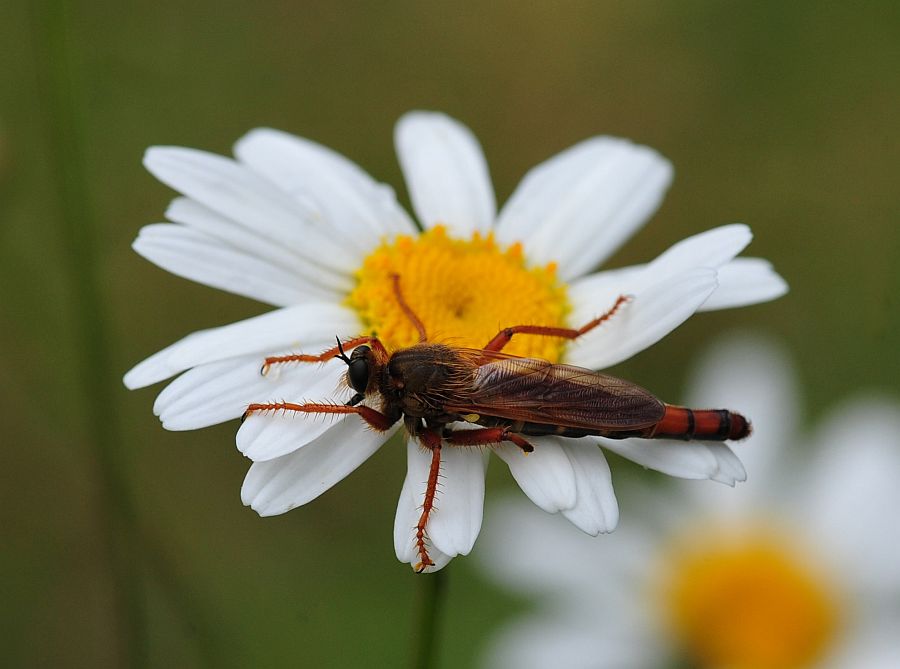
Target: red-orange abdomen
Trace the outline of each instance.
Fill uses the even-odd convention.
[[[750,435],[751,429],[749,421],[740,414],[724,409],[693,409],[666,404],[664,417],[657,423],[652,432],[652,438],[667,438],[689,440],[707,440],[718,441],[743,439]]]

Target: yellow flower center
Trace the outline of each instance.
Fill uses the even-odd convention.
[[[671,629],[692,661],[701,667],[727,667],[731,669],[799,669],[813,665],[831,645],[838,631],[838,602],[829,584],[818,570],[786,547],[786,542],[770,536],[762,535],[755,538],[712,543],[679,550],[667,569],[669,575],[665,589],[665,600]]]
[[[526,266],[520,243],[503,249],[494,241],[493,236],[476,233],[468,240],[451,239],[442,225],[416,236],[400,236],[390,243],[384,243],[368,256],[356,274],[357,284],[346,301],[360,316],[368,332],[375,332],[389,350],[410,346],[419,339],[414,325],[402,309],[396,295],[392,275],[398,275],[403,298],[424,325],[429,341],[447,343],[455,346],[481,348],[504,327],[525,324],[564,327],[569,309],[565,286],[556,277],[555,264],[531,268]],[[525,357],[536,357],[555,362],[559,360],[565,342],[557,338],[518,334],[503,351]]]

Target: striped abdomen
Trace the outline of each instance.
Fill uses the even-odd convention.
[[[743,439],[750,435],[751,429],[749,421],[740,414],[722,409],[693,409],[666,404],[663,418],[644,435],[648,438],[663,438],[689,440],[705,440],[718,441]]]
[[[606,427],[590,428],[577,428],[560,425],[529,422],[517,422],[511,424],[507,421],[493,417],[480,417],[479,424],[491,426],[498,425],[510,426],[513,431],[528,436],[555,435],[569,437],[600,436],[616,439],[634,438],[712,441],[739,440],[748,437],[752,429],[749,422],[743,415],[727,410],[703,409],[694,409],[664,404],[664,413],[661,420],[647,427],[631,429],[618,429]]]

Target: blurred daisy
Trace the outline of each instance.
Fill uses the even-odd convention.
[[[595,136],[531,169],[499,214],[482,150],[469,129],[442,114],[415,112],[400,118],[395,135],[397,152],[421,231],[397,202],[393,192],[344,157],[314,142],[269,129],[254,130],[236,143],[234,160],[192,149],[156,146],[147,151],[144,164],[157,178],[185,195],[171,202],[165,223],[145,226],[134,244],[135,251],[174,274],[279,307],[259,317],[189,335],[139,364],[124,377],[128,388],[142,387],[179,374],[160,394],[153,409],[168,430],[195,429],[238,418],[250,403],[300,399],[344,403],[352,394],[342,381],[346,364],[336,359],[321,365],[279,366],[260,376],[262,358],[292,352],[319,353],[336,339],[376,332],[389,351],[417,342],[416,331],[393,294],[391,275],[400,275],[406,300],[423,322],[431,339],[481,348],[501,326],[528,323],[552,326],[581,325],[609,309],[620,295],[634,296],[612,320],[572,344],[546,337],[517,336],[505,350],[513,354],[566,362],[597,369],[619,363],[656,342],[696,311],[739,306],[772,299],[786,292],[785,284],[764,259],[734,257],[752,240],[748,227],[738,224],[723,226],[680,242],[649,264],[590,274],[655,212],[672,177],[671,165],[654,151],[621,139]],[[372,432],[359,417],[251,414],[237,433],[237,446],[253,463],[242,486],[242,500],[263,516],[280,514],[314,499],[361,465],[391,434]],[[544,510],[561,512],[584,531],[594,534],[614,529],[618,513],[606,460],[593,439],[576,445],[554,438],[538,438],[529,458],[509,444],[492,448],[507,464],[524,491]],[[434,569],[471,549],[481,527],[486,455],[478,449],[443,449],[438,507],[429,518],[427,532]],[[725,444],[604,444],[638,463],[678,476],[734,482],[744,476],[740,463]],[[415,534],[431,457],[410,440],[407,471],[394,526],[398,559],[416,564]]]
[[[560,527],[556,519],[508,501],[487,517],[488,530],[480,556],[487,571],[510,588],[543,598],[543,611],[508,628],[494,640],[486,657],[486,666],[645,669],[676,666],[709,669],[900,668],[900,515],[900,405],[875,397],[850,403],[834,411],[809,439],[796,435],[797,400],[789,364],[776,349],[758,340],[742,339],[724,343],[707,357],[696,378],[691,403],[722,402],[745,408],[757,426],[744,453],[753,480],[728,494],[720,488],[682,484],[661,501],[648,486],[630,489],[637,507],[644,500],[643,520],[631,514],[612,540],[598,542]]]

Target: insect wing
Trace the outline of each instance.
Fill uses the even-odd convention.
[[[453,403],[446,406],[448,410],[462,414],[473,413],[529,422],[588,429],[624,429],[648,427],[661,420],[665,412],[663,403],[640,386],[618,378],[571,365],[553,364],[543,360],[508,356],[490,356],[476,371],[475,378],[465,403]]]

